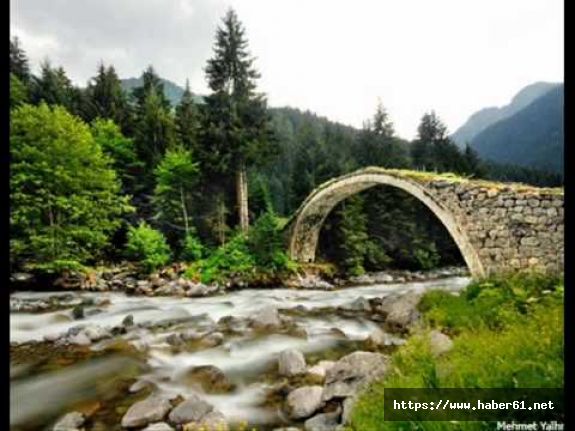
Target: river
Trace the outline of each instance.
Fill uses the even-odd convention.
[[[121,326],[126,316],[132,315],[135,325],[129,332],[98,341],[83,349],[104,351],[119,339],[129,343],[141,352],[143,362],[129,378],[150,382],[156,390],[168,395],[185,397],[198,392],[198,385],[190,384],[185,374],[194,366],[211,365],[221,370],[233,385],[233,390],[223,394],[201,393],[202,397],[225,415],[227,421],[234,423],[245,421],[254,426],[267,426],[289,423],[281,409],[269,402],[269,396],[278,378],[275,373],[277,356],[284,349],[297,349],[305,355],[308,365],[323,359],[335,359],[361,347],[370,334],[380,329],[380,323],[371,319],[363,313],[341,313],[360,299],[380,298],[393,294],[418,293],[433,289],[442,289],[457,292],[469,283],[468,277],[452,277],[434,281],[362,286],[329,291],[285,289],[245,289],[214,297],[190,298],[131,296],[114,292],[19,292],[11,295],[11,301],[39,301],[61,295],[63,306],[56,311],[38,312],[10,312],[10,339],[15,350],[18,345],[26,345],[29,349],[46,339],[54,340],[79,324],[109,328]],[[11,425],[23,430],[32,429],[40,423],[48,426],[56,417],[78,406],[78,402],[97,402],[111,389],[98,387],[98,382],[123,378],[129,358],[116,354],[69,361],[58,367],[37,366],[38,359],[11,361]],[[275,307],[299,332],[281,331],[253,332],[241,324],[271,307]],[[111,407],[104,401],[87,430],[106,429],[121,429],[119,419],[127,406],[105,413]],[[181,344],[173,342],[174,337],[185,332],[200,334],[212,333],[217,330],[224,336],[216,345]],[[74,321],[72,310],[75,304],[88,301],[94,303],[84,308],[85,318]],[[221,330],[221,319],[227,316],[235,317],[227,331]],[[125,402],[133,402],[135,395],[127,393]]]

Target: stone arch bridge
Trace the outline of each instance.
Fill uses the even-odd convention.
[[[314,262],[320,230],[328,214],[339,202],[350,196],[372,187],[380,185],[398,188],[415,197],[430,209],[442,223],[457,245],[473,277],[480,278],[496,273],[534,269],[550,273],[562,273],[564,265],[564,210],[563,189],[539,188],[511,183],[500,183],[460,178],[453,175],[369,167],[330,180],[319,186],[309,195],[286,225],[289,253],[292,259],[301,262]]]

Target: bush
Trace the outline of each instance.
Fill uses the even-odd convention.
[[[293,267],[285,251],[285,247],[284,242],[280,228],[280,220],[272,211],[268,211],[260,216],[251,229],[249,233],[248,244],[249,249],[254,258],[256,266],[263,272],[277,272],[287,270]]]
[[[210,283],[216,281],[221,281],[230,277],[247,275],[255,269],[255,261],[249,250],[245,235],[239,234],[235,234],[229,242],[219,247],[206,259],[200,261],[190,267],[186,272],[186,277],[192,279],[199,279],[204,283]]]
[[[181,253],[181,257],[184,261],[189,262],[193,262],[198,261],[202,258],[204,251],[204,247],[198,238],[193,233],[189,233],[185,238],[183,248]]]
[[[146,271],[151,272],[168,263],[171,257],[170,249],[162,233],[152,228],[146,223],[142,221],[137,227],[131,226],[128,231],[127,251],[128,257],[134,259],[140,263]]]

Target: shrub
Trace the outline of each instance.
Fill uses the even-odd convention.
[[[275,272],[287,270],[293,267],[285,251],[284,242],[280,228],[280,219],[276,217],[274,213],[269,210],[259,217],[249,232],[248,245],[250,252],[253,256],[258,269],[264,272]]]
[[[142,221],[137,227],[131,226],[128,232],[127,251],[128,257],[134,259],[139,262],[146,271],[151,272],[168,263],[171,256],[170,250],[165,238],[161,232],[152,228],[146,223]]]
[[[235,234],[229,242],[219,247],[206,259],[200,261],[190,267],[186,272],[186,276],[191,279],[200,279],[204,283],[210,283],[216,281],[220,281],[235,276],[247,275],[255,269],[255,261],[249,250],[245,235],[239,234]]]
[[[181,257],[184,261],[191,262],[199,261],[202,257],[204,252],[204,247],[197,236],[190,232],[185,238],[183,248],[181,253]]]

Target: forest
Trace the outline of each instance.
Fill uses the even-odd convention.
[[[286,254],[281,230],[286,220],[314,188],[330,178],[367,166],[376,166],[451,173],[467,177],[523,182],[543,186],[562,185],[562,176],[526,168],[483,162],[469,146],[462,151],[450,140],[446,126],[433,110],[422,115],[416,138],[411,142],[397,137],[390,116],[381,101],[360,130],[293,108],[271,108],[257,86],[259,74],[249,50],[245,29],[232,9],[224,17],[216,33],[212,56],[204,67],[210,93],[199,100],[187,84],[181,101],[174,107],[166,96],[163,81],[151,65],[142,74],[141,85],[126,92],[113,65],[101,63],[85,87],[73,85],[64,68],[45,61],[34,75],[24,48],[16,37],[10,41],[11,270],[56,273],[126,260],[137,263],[144,272],[153,272],[173,262],[188,262],[188,276],[208,282],[239,274],[291,271],[295,265]],[[367,271],[386,268],[425,269],[461,262],[459,252],[441,225],[423,205],[402,192],[377,187],[340,203],[328,218],[320,240],[320,258],[335,264],[341,273],[357,275]]]

